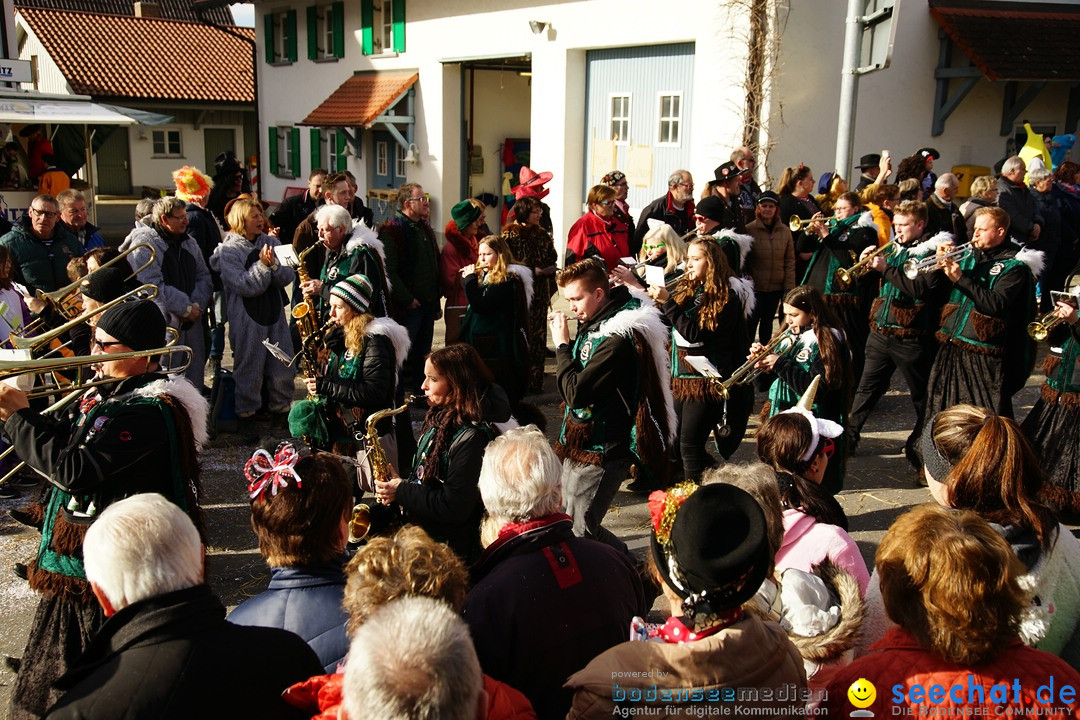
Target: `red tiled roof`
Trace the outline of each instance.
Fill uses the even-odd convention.
[[[251,46],[237,37],[206,25],[163,19],[25,8],[19,11],[76,93],[101,98],[246,103],[254,102],[252,54]],[[254,41],[254,29],[233,27],[233,31]]]
[[[348,79],[302,121],[300,125],[331,127],[370,127],[375,119],[392,106],[394,102],[418,80],[418,74],[383,72],[356,74]]]
[[[153,0],[160,10],[162,18],[193,22],[197,22],[201,19],[207,20],[219,25],[231,25],[235,24],[230,8],[222,3],[209,0]],[[15,0],[15,9],[37,8],[134,16],[134,8],[135,0]]]
[[[930,13],[953,41],[990,80],[1061,81],[1080,81],[1080,5],[978,0],[929,0]]]

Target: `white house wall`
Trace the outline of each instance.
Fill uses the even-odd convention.
[[[921,1],[901,5],[891,67],[860,77],[853,159],[888,148],[895,162],[922,147],[935,147],[941,154],[934,171],[943,173],[955,165],[990,165],[1004,157],[1006,137],[999,136],[1004,88],[983,78],[945,122],[945,132],[936,138],[931,136],[935,90],[934,70],[939,58],[938,26]],[[812,3],[792,2],[785,35],[781,38],[781,64],[774,101],[782,102],[782,118],[774,105],[771,122],[776,144],[770,154],[769,172],[776,183],[785,165],[808,164],[817,176],[832,169],[835,156],[837,114],[843,46],[843,20],[847,0],[816,0]],[[1047,123],[1063,129],[1067,99],[1066,85],[1050,83],[1021,115],[1035,123]],[[953,51],[955,65],[964,56],[958,48]],[[961,84],[954,79],[951,90]]]
[[[155,127],[130,126],[126,128],[128,137],[133,191],[137,194],[141,186],[173,189],[172,172],[185,165],[193,165],[209,175],[213,176],[213,168],[204,167],[206,163],[204,130],[208,128],[218,128],[234,130],[236,138],[236,147],[240,149],[244,148],[244,135],[242,126],[223,125],[200,125],[198,129],[189,124],[173,124]],[[152,132],[156,130],[181,130],[182,157],[153,157]],[[167,114],[169,110],[165,109],[160,111]],[[146,139],[139,139],[142,134]]]
[[[20,51],[19,58],[26,61],[37,58],[37,86],[30,83],[19,83],[20,89],[29,90],[31,89],[47,93],[70,94],[72,90],[58,67],[30,27],[17,15],[17,26],[26,33],[26,41]]]

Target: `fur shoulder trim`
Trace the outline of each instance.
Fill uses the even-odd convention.
[[[740,266],[744,266],[748,255],[754,243],[754,238],[749,235],[737,233],[729,230],[719,234],[717,238],[727,238],[735,242],[739,249]]]
[[[528,268],[522,265],[516,264],[511,264],[507,266],[507,272],[515,275],[520,279],[524,287],[526,303],[526,310],[530,310],[533,297],[533,289],[534,283],[533,272]]]
[[[857,222],[856,223],[856,227],[871,227],[876,229],[877,226],[870,211],[866,211],[861,213]]]
[[[132,395],[147,397],[153,397],[161,395],[169,395],[182,404],[187,412],[192,424],[192,429],[197,451],[201,451],[208,439],[207,427],[209,411],[209,404],[198,389],[184,377],[170,376],[152,382],[135,390]]]
[[[598,330],[604,334],[629,337],[638,332],[642,337],[651,354],[652,363],[660,381],[659,385],[664,396],[665,428],[665,439],[670,446],[677,438],[677,423],[670,380],[670,361],[667,349],[669,331],[653,301],[642,292],[638,293],[632,292],[633,296],[639,298],[644,297],[646,301],[638,308],[620,311],[602,323]]]
[[[401,325],[389,317],[380,317],[368,322],[365,331],[365,335],[379,335],[387,337],[390,341],[395,354],[395,364],[397,371],[401,371],[411,345],[407,330]]]
[[[1027,265],[1033,276],[1038,277],[1044,268],[1045,262],[1045,257],[1044,252],[1025,247],[1016,254],[1015,259],[1020,261]]]
[[[788,636],[803,658],[819,664],[837,660],[849,650],[854,648],[861,635],[865,607],[860,592],[858,582],[850,572],[835,565],[827,556],[821,563],[812,567],[812,574],[818,576],[830,588],[837,598],[840,611],[840,621],[833,627],[821,634],[813,637],[805,637],[789,632]]]
[[[756,306],[756,297],[754,291],[753,279],[749,278],[732,277],[729,281],[732,288],[741,301],[745,318],[749,319],[753,313]]]
[[[920,257],[926,257],[936,252],[938,247],[944,244],[955,244],[955,238],[952,233],[943,231],[936,234],[928,239],[913,246],[909,251],[909,256]]]
[[[370,228],[362,221],[354,221],[352,232],[345,246],[346,252],[351,252],[361,245],[366,245],[374,249],[385,265],[385,255],[384,244],[379,238],[376,232]]]
[[[817,344],[818,340],[816,332],[812,327],[799,333],[798,342],[800,348],[807,348],[814,344]],[[832,335],[842,344],[845,340],[844,332],[837,328],[831,328]]]

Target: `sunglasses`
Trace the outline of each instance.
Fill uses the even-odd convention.
[[[642,245],[642,249],[647,251],[666,247],[666,243],[660,242],[662,243],[652,244],[645,243]]]

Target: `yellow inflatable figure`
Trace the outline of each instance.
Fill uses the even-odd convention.
[[[1025,123],[1024,127],[1027,134],[1027,139],[1025,144],[1018,152],[1019,157],[1024,160],[1028,173],[1032,168],[1032,160],[1038,158],[1042,161],[1043,167],[1049,170],[1052,166],[1052,162],[1049,150],[1045,145],[1042,135],[1034,131],[1029,123]],[[1025,175],[1025,184],[1027,184],[1027,175]]]

